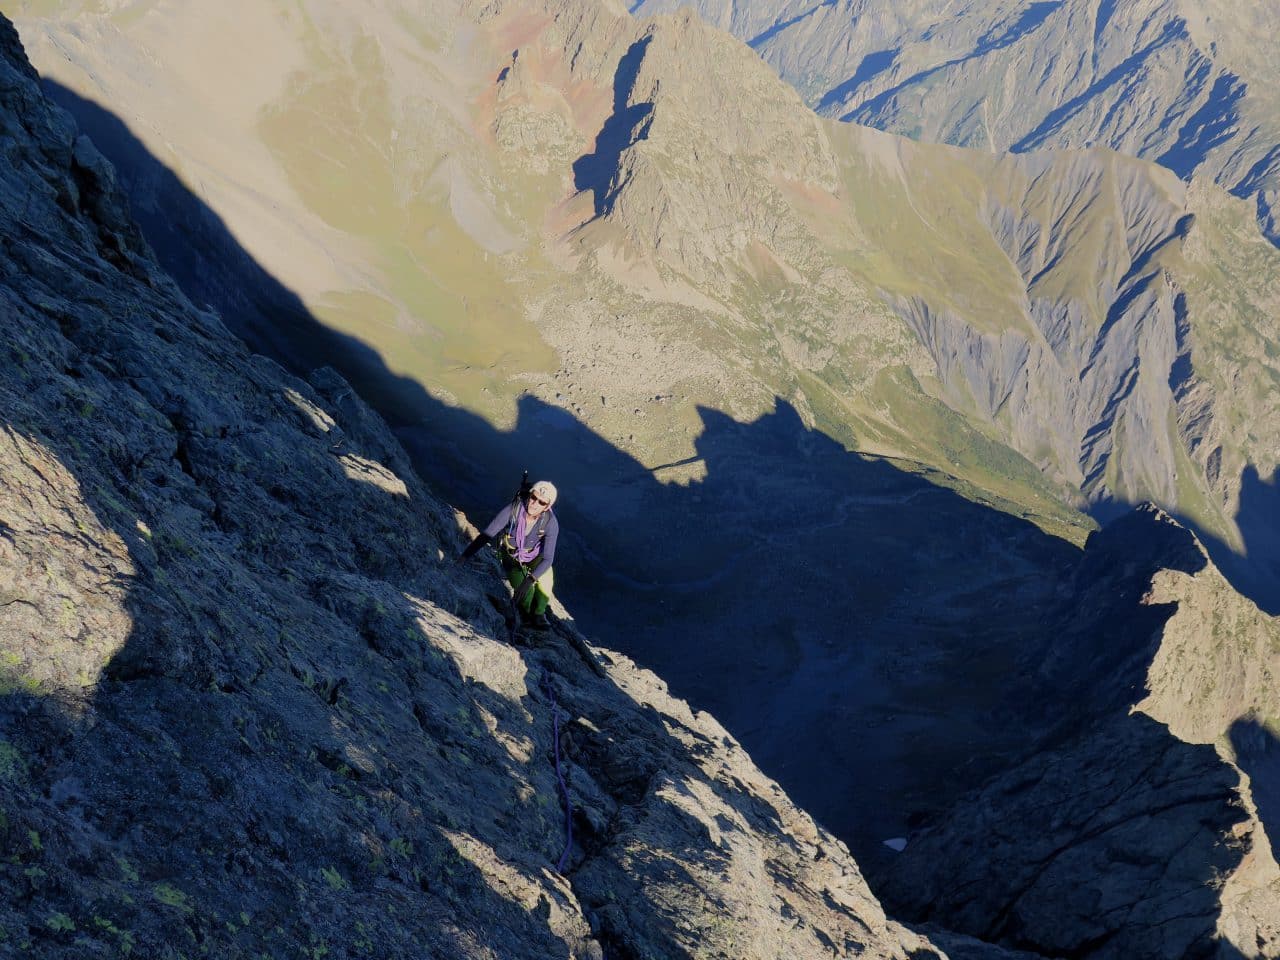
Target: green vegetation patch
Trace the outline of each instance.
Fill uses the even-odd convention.
[[[180,890],[169,883],[162,882],[154,885],[152,891],[153,898],[163,904],[180,910],[185,913],[190,913],[193,909],[188,896]]]
[[[56,912],[46,917],[45,924],[49,929],[55,932],[74,932],[76,929],[76,924],[66,913]]]
[[[28,772],[28,765],[21,753],[13,744],[6,740],[0,740],[0,783],[12,784],[26,779]]]

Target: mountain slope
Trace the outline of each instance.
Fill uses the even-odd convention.
[[[922,0],[886,11],[874,4],[721,3],[642,0],[632,10],[647,15],[692,5],[710,22],[749,43],[821,113],[928,141],[978,147],[1000,152],[1104,146],[1165,165],[1184,178],[1205,177],[1251,203],[1266,234],[1277,243],[1276,203],[1280,180],[1280,105],[1277,99],[1276,47],[1266,6],[1160,0],[1123,4],[1085,0],[1056,0],[1026,5],[991,0],[954,4]]]
[[[611,183],[619,198],[608,207],[583,210],[571,238],[591,251],[579,272],[589,290],[636,283],[651,262],[658,275],[651,297],[677,283],[717,292],[733,321],[705,306],[697,329],[722,332],[712,350],[750,358],[751,367],[720,378],[718,396],[735,411],[757,407],[745,386],[764,372],[776,395],[803,398],[802,410],[831,434],[865,449],[915,457],[997,489],[988,453],[965,452],[940,463],[932,423],[894,414],[912,406],[905,398],[880,395],[875,373],[901,364],[947,403],[1093,505],[1152,498],[1176,508],[1238,549],[1243,535],[1234,528],[1243,476],[1250,463],[1264,476],[1275,470],[1274,437],[1247,437],[1223,424],[1275,403],[1274,255],[1262,270],[1229,266],[1249,249],[1226,197],[1206,188],[1189,193],[1162,172],[1100,152],[993,163],[978,154],[917,147],[855,131],[827,128],[817,149],[807,120],[756,92],[763,71],[695,28],[686,17],[637,25],[624,100],[614,113],[645,112],[646,126],[619,147]],[[665,323],[645,337],[644,307],[624,308],[629,332],[614,357],[596,347],[583,393],[615,389],[635,378],[628,348],[638,339],[688,341]],[[1229,383],[1241,379],[1236,361],[1217,349],[1217,308],[1227,288],[1243,294],[1233,312],[1250,344],[1241,351],[1261,366],[1254,396],[1244,397]],[[599,309],[554,301],[551,340],[565,353],[611,319]],[[566,57],[578,38],[550,26],[533,56]],[[887,302],[929,353],[926,362],[880,305]],[[1228,241],[1232,255],[1201,239],[1183,243],[1199,227]],[[763,146],[756,130],[786,128],[785,146]],[[718,262],[729,280],[706,281],[707,262]],[[736,232],[721,230],[725,209],[737,208]],[[699,356],[704,370],[728,366],[722,358]],[[689,313],[699,301],[667,294]],[[724,65],[710,74],[696,65],[708,62]],[[971,435],[956,446],[979,447]]]
[[[0,393],[0,567],[0,829],[12,854],[0,868],[2,950],[47,957],[216,955],[529,957],[841,955],[851,948],[881,957],[932,954],[922,940],[885,920],[845,849],[791,804],[714,721],[669,697],[658,679],[562,630],[536,649],[517,649],[490,595],[498,575],[449,567],[460,542],[458,516],[424,489],[386,428],[331,370],[303,382],[243,348],[212,314],[195,309],[156,265],[101,154],[41,95],[9,22],[0,19],[0,121],[7,146],[0,192],[0,287],[10,331]],[[556,872],[566,840],[556,767],[571,786],[574,838]]]
[[[1074,578],[1070,612],[1055,648],[1035,660],[1047,703],[1061,704],[1060,721],[1023,759],[948,810],[946,819],[919,833],[879,887],[887,902],[909,917],[1051,955],[1105,957],[1277,956],[1280,952],[1280,872],[1273,853],[1276,746],[1275,704],[1280,693],[1280,628],[1230,589],[1199,543],[1167,516],[1149,505],[1091,538]],[[993,872],[1008,880],[990,884]]]
[[[1017,669],[1022,650],[1042,648],[1061,627],[1042,618],[1091,525],[1070,503],[1120,511],[1124,499],[1171,498],[1229,553],[1245,539],[1233,520],[1275,466],[1277,424],[1249,412],[1274,400],[1274,252],[1223,193],[1107,151],[998,158],[815,119],[756,56],[687,16],[636,22],[608,3],[494,4],[407,20],[396,2],[361,20],[320,1],[286,9],[258,6],[232,22],[198,2],[123,15],[23,21],[60,97],[112,148],[156,246],[190,294],[295,370],[331,362],[394,419],[417,467],[484,520],[526,465],[559,481],[568,542],[557,586],[592,633],[624,637],[629,652],[726,725],[803,804],[868,858],[907,829],[914,809],[936,811],[1019,753],[1042,718]],[[200,126],[174,114],[165,84],[192,45],[234,51],[244,32],[270,34],[292,74],[234,89],[230,108],[208,86],[195,91]],[[227,169],[208,161],[206,127],[246,162]],[[1239,346],[1217,353],[1214,325],[1230,326]],[[865,789],[867,768],[885,770],[884,784]],[[265,243],[260,233],[279,230],[297,242]],[[119,105],[116,122],[89,99]],[[1249,544],[1252,569],[1269,554]]]
[[[573,378],[588,396],[636,381],[635,342],[680,343],[704,370],[720,370],[716,402],[735,412],[758,409],[753,380],[790,399],[827,432],[866,450],[917,458],[1028,503],[1027,491],[1005,486],[1018,468],[990,469],[992,458],[974,435],[956,438],[963,451],[941,461],[936,453],[944,429],[895,413],[920,406],[885,390],[876,374],[899,367],[979,429],[1006,443],[1105,518],[1120,504],[1152,499],[1178,511],[1224,545],[1217,553],[1224,563],[1265,525],[1249,522],[1240,495],[1249,471],[1268,477],[1276,470],[1276,435],[1253,412],[1277,404],[1276,254],[1249,224],[1245,206],[1204,183],[1188,188],[1163,170],[1100,150],[1002,158],[905,142],[850,127],[822,127],[756,91],[765,71],[685,15],[635,25],[615,115],[644,115],[644,123],[610,148],[609,204],[572,207],[569,235],[589,304],[565,290],[542,312],[544,333],[565,356],[591,342],[590,367]],[[680,328],[644,304],[596,303],[602,290],[642,286],[652,299],[670,299],[699,322]],[[534,63],[565,61],[580,41],[559,16],[522,55]],[[1275,605],[1275,556],[1254,548],[1252,589]],[[595,331],[625,316],[627,334],[616,346]],[[607,424],[609,413],[587,408],[586,419]],[[777,146],[757,131],[786,129]],[[709,74],[696,66],[708,61],[724,65]],[[719,279],[706,278],[711,263],[721,265]],[[642,363],[646,386],[652,381],[652,363]],[[918,343],[902,339],[904,322]],[[696,299],[712,291],[718,305]]]
[[[26,858],[5,875],[41,940],[71,954],[92,938],[159,943],[181,924],[226,953],[295,944],[359,954],[369,940],[409,956],[421,942],[463,955],[740,955],[907,954],[929,948],[880,916],[845,852],[749,769],[719,726],[669,700],[656,682],[618,657],[599,678],[567,627],[533,650],[508,647],[485,580],[440,569],[459,542],[388,436],[332,373],[306,384],[224,342],[210,313],[194,322],[181,298],[95,318],[53,297],[71,271],[49,264],[54,255],[88,262],[88,298],[109,305],[111,272],[62,231],[80,201],[102,210],[87,227],[90,243],[165,288],[115,203],[97,201],[107,172],[84,144],[74,192],[63,175],[71,131],[41,137],[53,165],[31,161],[46,184],[14,200],[41,230],[7,246],[13,300],[32,377],[4,394],[27,443],[51,448],[37,466],[73,489],[56,538],[27,473],[10,485],[23,550],[44,558],[13,586],[13,709],[25,723],[6,722],[5,775],[23,806],[6,814]],[[572,6],[545,13],[489,9],[479,19],[497,40],[524,37],[513,63],[508,43],[487,93],[514,77],[531,99],[508,104],[523,125],[511,143],[552,145],[579,117],[623,117],[613,168],[636,172],[632,197],[578,193],[555,213],[545,256],[592,280],[562,311],[542,287],[538,329],[613,315],[598,337],[559,340],[574,363],[518,404],[518,425],[541,440],[557,433],[596,477],[565,499],[610,506],[598,525],[641,528],[640,550],[603,557],[613,615],[706,675],[764,728],[749,730],[783,760],[822,759],[807,775],[874,845],[911,813],[949,809],[955,793],[1014,766],[1062,716],[1085,724],[1129,692],[1124,683],[1078,712],[1023,680],[1027,663],[1054,652],[1094,581],[1071,582],[1078,550],[1015,513],[1082,540],[1082,526],[1009,450],[932,399],[911,376],[921,355],[887,303],[862,299],[834,319],[887,331],[904,353],[886,370],[868,349],[840,393],[813,374],[841,368],[819,336],[782,338],[811,288],[787,277],[815,270],[832,291],[859,289],[876,258],[925,265],[936,252],[944,279],[984,264],[981,281],[930,294],[986,334],[1038,330],[1015,306],[1028,283],[1012,263],[984,258],[1002,234],[973,213],[1027,167],[1001,167],[997,185],[970,191],[987,162],[873,135],[836,175],[868,180],[862,211],[884,196],[881,218],[843,215],[821,156],[803,138],[781,169],[813,180],[762,186],[755,230],[772,229],[783,251],[792,226],[861,225],[851,249],[821,247],[797,268],[729,231],[706,240],[759,272],[700,293],[687,278],[707,261],[694,230],[713,223],[698,165],[673,169],[678,136],[695,150],[711,149],[672,104],[654,96],[651,126],[630,126],[632,93],[672,90],[672,49],[731,49],[686,19],[635,29],[607,8]],[[1248,879],[1241,847],[1220,861],[1212,852],[1241,822],[1241,804],[1271,810],[1218,756],[1157,730],[1160,753],[1208,792],[1189,869],[1171,879],[1196,889],[1195,942],[1232,943],[1211,867]],[[607,372],[638,394],[637,355],[652,350],[656,374],[689,385],[686,395],[648,397],[654,436],[684,417],[703,429],[657,450],[690,445],[697,462],[660,464],[685,482],[665,484],[564,411],[597,425],[632,421],[615,393],[554,397]],[[1080,166],[1118,184],[1135,276],[1179,248],[1181,211],[1147,168],[1107,158]],[[1166,609],[1135,607],[1131,558],[1119,549],[1094,576],[1117,580],[1098,660],[1140,669]],[[77,582],[98,583],[116,536],[115,655],[76,621],[75,594],[42,591],[68,543]],[[542,677],[573,720],[562,738],[579,811],[569,890],[545,869],[562,844],[553,774],[555,714]],[[864,413],[851,427],[989,479],[1006,495],[916,463],[855,454],[830,438],[844,403]],[[1184,888],[1158,883],[1123,888],[1124,936],[1140,936],[1149,902],[1166,902]],[[647,325],[744,347],[708,371]],[[74,701],[89,719],[78,728],[55,706],[76,673],[91,681],[108,656],[107,676]],[[1169,779],[1139,777],[1138,816],[1161,814]],[[216,917],[219,925],[128,911],[139,901]],[[672,218],[648,217],[648,192],[694,206]],[[264,784],[225,764],[246,748],[269,772]],[[656,223],[677,252],[639,249],[631,238]],[[1099,664],[1062,656],[1075,695]],[[183,832],[195,796],[212,811],[208,830]],[[67,631],[67,652],[41,662],[53,624]],[[74,907],[83,877],[102,881],[88,913]],[[668,60],[652,87],[632,50]],[[508,440],[469,421],[457,444]],[[237,860],[218,846],[224,836],[272,861]],[[909,301],[913,275],[885,278],[885,292]],[[545,154],[500,158],[533,176]],[[753,353],[761,328],[779,336],[776,352]],[[278,797],[298,798],[305,816],[276,815]],[[824,128],[805,117],[785,127],[816,138]],[[1117,847],[1098,863],[1124,866],[1134,851]],[[249,651],[234,642],[240,630],[263,630]],[[929,171],[962,171],[960,192]],[[1166,293],[1174,280],[1153,271],[1146,284]],[[562,74],[595,66],[607,82]],[[535,273],[528,262],[505,260],[523,280]],[[211,380],[231,398],[205,401]],[[770,311],[741,308],[753,293]]]
[[[361,24],[320,2],[277,15],[260,10],[233,28],[201,6],[28,24],[36,52],[83,123],[102,113],[83,97],[130,103],[139,116],[134,133],[103,130],[143,209],[169,210],[183,193],[163,166],[135,159],[142,146],[192,180],[254,258],[298,296],[244,291],[212,247],[226,246],[225,230],[142,223],[180,281],[259,345],[325,362],[304,333],[282,337],[279,316],[301,308],[379,352],[394,373],[436,383],[435,394],[506,430],[525,391],[564,411],[649,466],[690,457],[701,403],[748,421],[786,398],[813,424],[857,449],[918,460],[1027,505],[1059,498],[1096,506],[1153,499],[1191,519],[1227,552],[1243,550],[1241,491],[1248,470],[1266,478],[1277,468],[1275,431],[1236,427],[1276,398],[1275,257],[1259,251],[1224,195],[1097,152],[993,163],[980,154],[913,146],[818,122],[746,50],[680,16],[639,24],[608,4],[489,4],[456,14],[442,10],[405,31],[406,11],[391,3]],[[273,78],[212,95],[186,63],[190,45],[236,49],[246,31],[271,34],[280,65]],[[157,93],[172,83],[170,63],[199,106],[197,129]],[[346,360],[343,372],[376,397],[375,373]],[[359,133],[334,150],[332,131],[353,124]],[[431,418],[398,399],[398,421]],[[1230,303],[1234,320],[1222,331],[1219,306]],[[1021,455],[992,453],[992,439]]]

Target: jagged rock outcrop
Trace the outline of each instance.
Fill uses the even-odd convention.
[[[1277,831],[1266,745],[1276,734],[1259,723],[1276,703],[1280,635],[1274,622],[1229,589],[1195,538],[1156,508],[1145,507],[1091,537],[1075,576],[1059,643],[1037,661],[1046,700],[1062,719],[1021,761],[986,785],[911,842],[881,887],[887,901],[913,918],[1055,957],[1272,957],[1280,955],[1280,875],[1269,838]]]
[[[522,119],[541,112],[551,126],[563,113],[563,98],[540,94],[548,85],[528,78],[562,70],[567,85],[593,88],[590,96],[577,95],[594,109],[578,109],[586,147],[572,165],[574,189],[592,200],[579,206],[578,222],[570,225],[580,250],[622,243],[626,258],[652,262],[662,275],[675,276],[704,296],[726,297],[743,278],[770,269],[792,276],[811,268],[816,249],[786,193],[787,189],[829,192],[837,187],[836,163],[820,124],[764,64],[740,55],[739,45],[727,36],[701,27],[688,12],[637,25],[622,9],[570,0],[545,5],[551,18],[537,36],[530,36],[499,80],[494,124],[500,140],[513,112]],[[484,15],[501,22],[527,16],[526,5],[505,3],[486,6]],[[521,154],[538,168],[551,167],[555,154]],[[714,72],[693,67],[716,63]]]
[[[1048,956],[1150,958],[1215,956],[1218,944],[1219,891],[1214,887],[1237,868],[1248,846],[1247,817],[1237,798],[1238,777],[1209,747],[1188,748],[1146,717],[1101,725],[1090,732],[1087,748],[1041,754],[996,781],[948,819],[945,842],[923,837],[905,852],[886,896],[908,915]]]
[[[0,396],[0,825],[9,855],[0,866],[0,953],[47,957],[136,956],[621,957],[936,956],[925,941],[885,919],[844,847],[788,801],[715,721],[668,696],[661,681],[562,627],[536,647],[512,647],[496,572],[452,569],[460,519],[417,480],[396,440],[335,372],[320,370],[306,383],[244,348],[212,313],[195,309],[154,261],[102,156],[40,92],[11,24],[0,17],[0,290],[7,332]],[[566,823],[556,783],[559,763],[573,799],[573,842],[558,873]]]

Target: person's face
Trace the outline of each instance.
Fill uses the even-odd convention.
[[[530,516],[535,518],[541,515],[549,506],[549,502],[541,498],[537,493],[531,492],[528,499],[527,511]]]

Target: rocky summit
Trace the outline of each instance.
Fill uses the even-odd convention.
[[[423,486],[385,426],[334,372],[319,369],[307,383],[244,348],[211,313],[195,308],[156,264],[102,155],[40,91],[10,23],[0,19],[0,234],[6,340],[0,390],[0,802],[0,955],[19,957],[409,957],[540,958],[935,956],[927,941],[885,918],[844,846],[793,805],[713,719],[670,697],[659,679],[561,626],[534,646],[514,645],[496,569],[452,565],[469,527]]]

